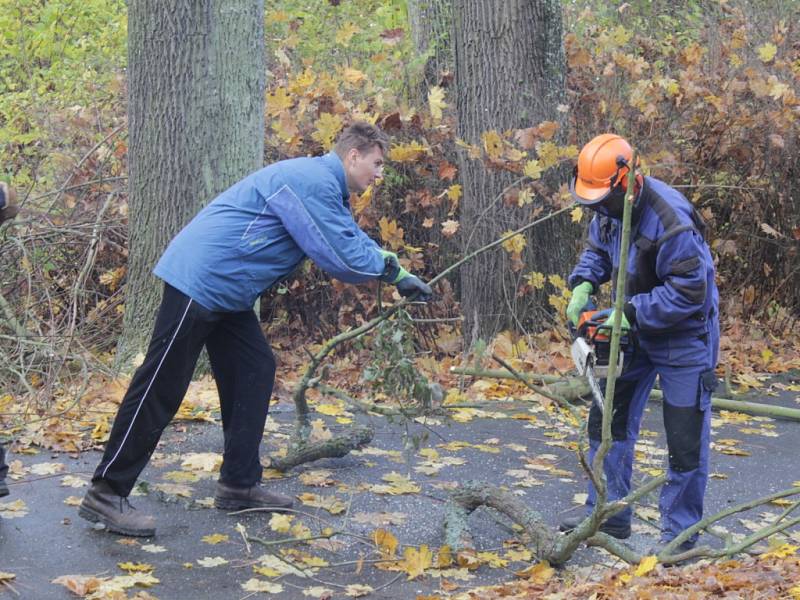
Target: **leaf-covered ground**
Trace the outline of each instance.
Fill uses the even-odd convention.
[[[222,447],[216,393],[210,379],[192,384],[177,421],[169,427],[131,502],[160,520],[156,538],[136,541],[93,530],[75,510],[99,456],[96,451],[78,452],[97,444],[107,433],[109,416],[124,389],[124,381],[99,385],[86,394],[80,417],[55,419],[10,429],[17,437],[9,457],[12,495],[0,503],[3,585],[27,598],[66,598],[76,594],[91,598],[244,598],[250,594],[288,598],[364,596],[378,598],[450,597],[472,598],[539,597],[567,598],[728,597],[752,598],[797,596],[799,530],[776,538],[758,549],[773,556],[679,569],[641,565],[630,568],[595,550],[582,549],[564,570],[554,571],[531,556],[510,523],[490,510],[480,509],[469,520],[477,545],[475,553],[456,556],[443,545],[442,525],[447,492],[467,480],[480,480],[512,490],[553,524],[584,500],[585,483],[574,454],[575,433],[549,404],[516,383],[466,379],[461,390],[456,379],[443,379],[449,402],[468,400],[481,407],[452,410],[452,420],[394,421],[356,414],[339,400],[314,394],[315,436],[323,438],[358,422],[370,421],[378,430],[370,446],[347,457],[301,466],[282,477],[267,469],[268,484],[295,497],[297,512],[284,516],[249,514],[230,516],[209,507]],[[799,478],[794,459],[800,432],[797,424],[725,411],[714,416],[712,472],[707,503],[709,511],[790,486]],[[268,424],[263,456],[281,455],[293,430],[293,409],[288,393],[302,363],[288,354]],[[637,481],[661,473],[665,454],[659,403],[651,403],[637,450]],[[800,387],[791,374],[763,381],[752,379],[761,386],[757,400],[797,407]],[[736,536],[755,530],[784,511],[785,500],[720,524]],[[656,497],[638,508],[631,545],[642,552],[655,541]],[[357,355],[339,357],[334,378],[356,380]],[[494,351],[512,356],[511,341],[499,339]]]

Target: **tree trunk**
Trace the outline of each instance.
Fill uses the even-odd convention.
[[[129,258],[123,335],[118,346],[118,359],[123,362],[145,348],[160,297],[161,283],[150,274],[166,245],[199,210],[223,190],[262,165],[264,120],[264,0],[129,0],[129,108]]]
[[[451,39],[453,22],[452,17],[453,0],[408,0],[408,14],[411,34],[416,54],[425,58],[419,89],[420,97],[424,102],[430,87],[440,85],[444,76],[453,69],[453,60]]]
[[[481,133],[490,130],[502,131],[533,126],[545,120],[560,122],[557,106],[563,102],[565,73],[566,69],[562,44],[562,22],[560,2],[556,0],[455,0],[454,50],[459,138],[481,147]],[[569,224],[569,218],[549,221],[529,234],[524,255],[525,268],[518,272],[513,271],[507,254],[502,250],[484,254],[461,269],[461,298],[465,318],[464,333],[466,342],[471,343],[478,337],[488,339],[504,327],[524,325],[533,315],[533,300],[542,304],[540,297],[516,297],[522,275],[530,271],[565,274],[573,254],[572,243],[566,243],[560,234]],[[463,191],[461,224],[465,253],[499,238],[503,232],[517,228],[531,219],[530,207],[508,207],[501,200],[481,216],[499,193],[516,178],[510,174],[488,170],[480,161],[470,160],[462,151],[460,160]],[[551,178],[544,183],[558,183]]]

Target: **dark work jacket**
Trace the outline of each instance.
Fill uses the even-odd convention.
[[[631,303],[625,315],[632,316],[641,334],[705,331],[707,319],[718,312],[719,295],[715,282],[715,270],[710,250],[704,239],[704,224],[691,203],[679,192],[658,179],[646,176],[634,209],[628,260],[625,300]],[[595,292],[602,283],[615,279],[619,264],[619,246],[622,229],[620,220],[596,214],[591,222],[586,246],[568,280],[571,288],[585,280],[593,284]]]

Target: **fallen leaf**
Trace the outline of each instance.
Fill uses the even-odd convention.
[[[121,569],[130,573],[137,572],[143,572],[147,573],[152,571],[154,567],[149,564],[143,563],[123,562],[116,565]]]
[[[383,529],[378,529],[373,532],[372,536],[373,540],[378,547],[384,557],[394,557],[395,555],[398,544],[397,538],[390,532]]]
[[[346,587],[345,592],[348,596],[355,597],[360,597],[365,596],[372,593],[374,590],[371,586],[367,585],[359,584],[351,584]]]
[[[274,583],[261,580],[255,578],[251,578],[243,584],[241,584],[242,589],[249,592],[260,592],[272,594],[277,594],[282,593],[284,588],[281,584]]]
[[[205,557],[202,559],[198,559],[197,562],[199,565],[204,567],[209,568],[223,565],[228,564],[229,561],[222,557],[216,556],[218,557]]]
[[[208,544],[215,545],[220,543],[229,541],[229,537],[227,534],[216,533],[204,536],[201,538],[203,542]]]
[[[294,516],[290,515],[274,513],[271,517],[269,524],[271,529],[276,532],[285,533],[290,531]]]
[[[641,577],[647,574],[653,570],[658,562],[657,556],[652,555],[642,558],[634,573],[634,576]]]

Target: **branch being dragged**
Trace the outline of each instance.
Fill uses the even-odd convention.
[[[539,559],[551,561],[558,534],[550,527],[545,524],[541,515],[531,510],[519,499],[509,492],[482,482],[470,481],[451,493],[451,507],[449,507],[445,522],[446,541],[456,553],[470,547],[461,545],[464,541],[472,543],[465,517],[481,506],[486,506],[499,512],[523,528],[529,539],[528,545]]]
[[[280,471],[286,471],[298,465],[324,458],[340,458],[345,456],[353,450],[362,448],[371,442],[375,431],[369,427],[354,427],[345,434],[322,442],[293,445],[285,457],[272,457],[270,467]]]

